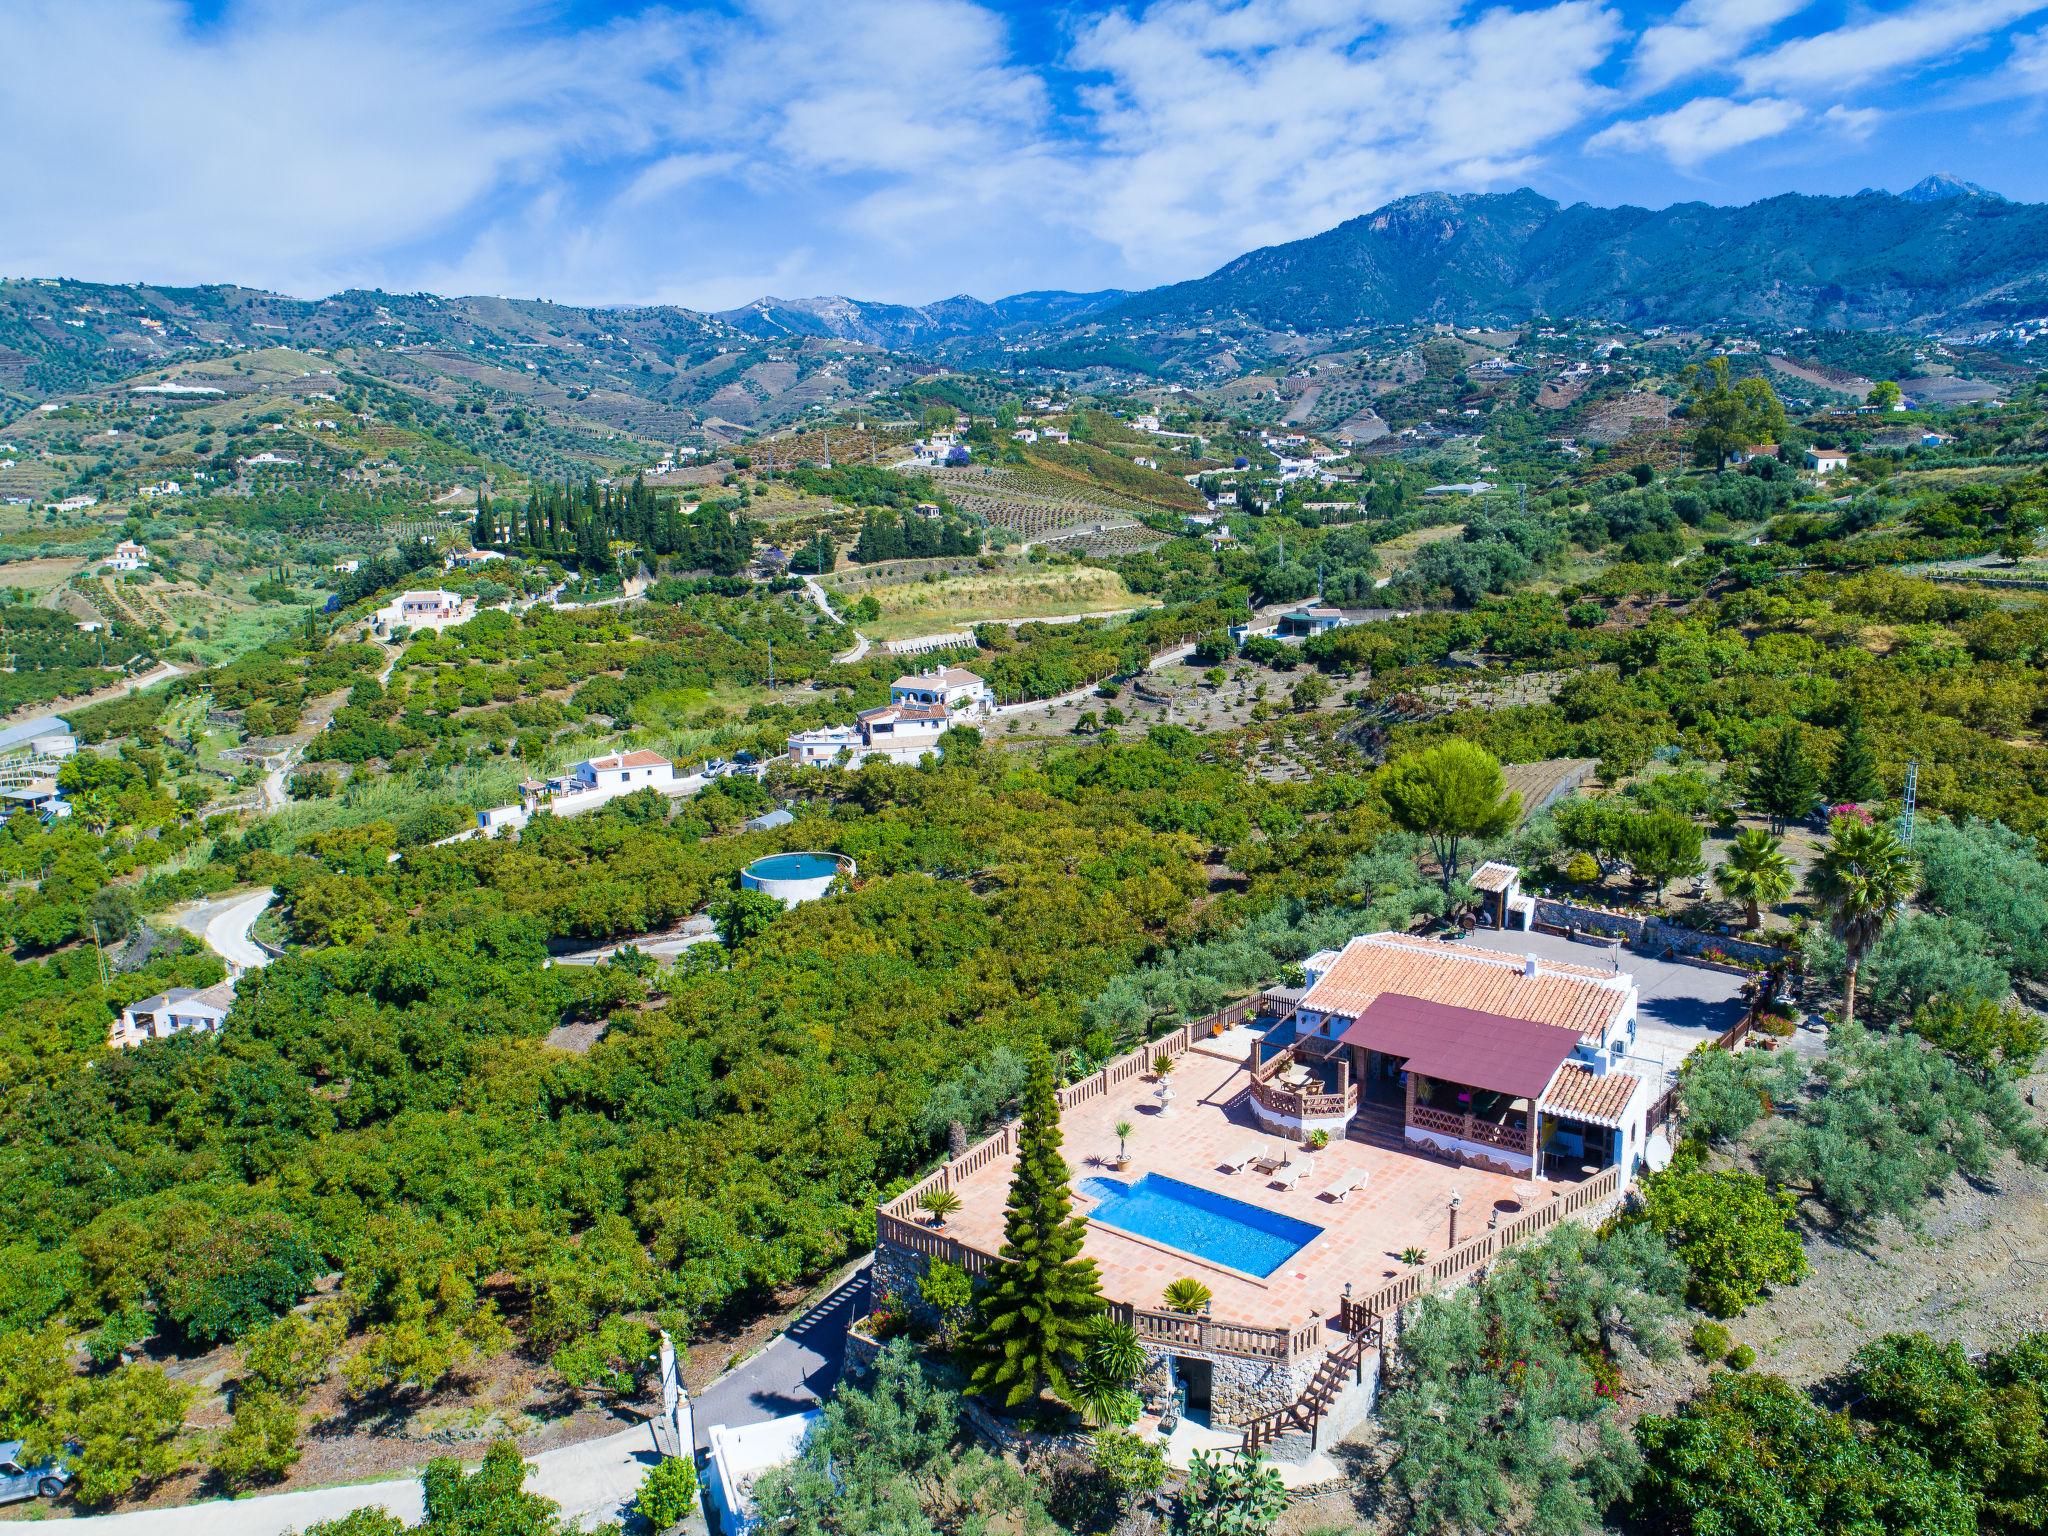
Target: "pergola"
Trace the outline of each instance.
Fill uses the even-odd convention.
[[[1404,1124],[1471,1145],[1498,1148],[1524,1156],[1533,1170],[1542,1141],[1540,1102],[1559,1070],[1573,1056],[1581,1037],[1574,1029],[1444,1004],[1397,993],[1384,993],[1367,1006],[1337,1040],[1353,1054],[1353,1076],[1363,1081],[1372,1074],[1373,1055],[1397,1061],[1405,1071]]]

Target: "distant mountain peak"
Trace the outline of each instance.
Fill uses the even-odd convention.
[[[1016,294],[988,303],[963,293],[919,307],[859,300],[838,295],[804,298],[762,297],[713,317],[759,337],[781,335],[832,336],[895,350],[916,351],[959,337],[980,337],[1008,329],[1077,318],[1126,296],[1116,289],[1081,295],[1054,289]]]
[[[1817,328],[1894,328],[1999,314],[2048,292],[2048,207],[2014,202],[1954,177],[1937,174],[1905,193],[1849,198],[1786,194],[1735,207],[1683,202],[1661,209],[1559,204],[1529,189],[1483,194],[1422,193],[1400,198],[1318,235],[1245,253],[1203,278],[1133,295],[1107,312],[1116,324],[1183,324],[1200,317],[1225,317],[1270,326],[1327,329],[1391,322],[1517,318],[1542,313],[1673,323],[1732,321]]]
[[[1945,173],[1934,173],[1898,195],[1905,200],[1916,202],[1933,202],[1965,197],[2000,202],[2009,201],[2002,195],[1967,180]]]

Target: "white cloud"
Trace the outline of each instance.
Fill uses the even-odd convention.
[[[1688,0],[1664,23],[1649,27],[1642,33],[1632,56],[1634,83],[1643,92],[1655,92],[1677,81],[1726,65],[1780,23],[1805,9],[1811,0]]]
[[[1822,127],[1850,141],[1859,143],[1867,139],[1886,116],[1882,111],[1870,108],[1852,108],[1838,104],[1827,109],[1817,120]]]
[[[990,0],[671,0],[593,25],[567,0],[237,0],[199,27],[184,0],[0,0],[0,141],[16,145],[0,227],[0,270],[156,281],[249,281],[312,294],[353,283],[729,306],[759,286],[908,300],[1051,285],[1133,285],[1196,274],[1253,246],[1311,234],[1410,191],[1500,189],[1560,168],[1558,149],[1588,135],[1601,150],[1651,152],[1684,167],[1799,125],[1856,138],[1879,121],[1871,109],[1834,106],[1846,81],[1883,80],[1989,36],[2036,0],[1916,0],[1842,24],[1809,43],[1770,45],[1811,0],[1687,0],[1632,40],[1611,0],[1133,0],[1105,12],[1001,15]],[[1617,109],[1712,70],[1754,83],[1614,124]],[[2008,94],[2048,78],[2040,35],[2015,45]],[[1026,62],[1025,31],[1065,52]]]
[[[2048,8],[2037,0],[1920,0],[1899,11],[1788,42],[1743,62],[1738,71],[1749,89],[1833,88],[1952,59],[1959,53],[1977,47],[2000,29],[2025,16]]]
[[[1593,135],[1586,146],[1593,151],[1656,151],[1680,168],[1688,168],[1725,151],[1777,136],[1806,119],[1807,110],[1797,102],[1775,97],[1738,102],[1723,98],[1697,98],[1672,111],[1645,118],[1618,122]]]
[[[431,236],[452,218],[506,185],[533,181],[568,155],[628,152],[644,145],[645,85],[615,69],[613,48],[635,46],[630,26],[543,40],[512,6],[402,12],[365,0],[335,5],[286,4],[232,9],[216,28],[195,33],[172,0],[136,0],[119,6],[85,0],[18,0],[0,9],[0,56],[12,61],[0,104],[0,140],[23,148],[10,167],[4,256],[14,269],[194,281],[251,277],[319,282],[371,253]]]
[[[1167,0],[1136,13],[1117,11],[1080,30],[1071,62],[1102,78],[1084,94],[1096,137],[1083,217],[1090,231],[1115,243],[1135,267],[1197,268],[1257,244],[1304,236],[1406,192],[1447,185],[1466,188],[1500,185],[1526,173],[1543,146],[1603,107],[1609,94],[1591,79],[1620,34],[1615,16],[1591,0],[1571,0],[1524,13],[1495,8],[1466,18],[1439,6],[1384,7],[1362,20],[1355,7],[1268,0]]]

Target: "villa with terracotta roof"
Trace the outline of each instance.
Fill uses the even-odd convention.
[[[1540,1174],[1551,1149],[1576,1164],[1632,1166],[1641,1155],[1653,1085],[1620,1068],[1633,1043],[1638,1002],[1636,984],[1625,971],[1520,957],[1401,934],[1373,934],[1304,962],[1307,986],[1294,1012],[1292,1044],[1261,1069],[1285,1074],[1284,1061],[1320,1095],[1254,1094],[1262,1121],[1277,1129],[1348,1134],[1357,1122],[1373,1133],[1514,1175]]]
[[[1643,993],[1618,955],[1587,945],[1587,960],[1556,958],[1560,940],[1530,936],[1515,954],[1518,923],[1483,944],[1384,932],[1364,935],[1303,962],[1301,985],[1275,988],[1133,1051],[1059,1093],[1063,1152],[1074,1172],[1074,1199],[1112,1316],[1136,1329],[1151,1362],[1139,1386],[1149,1411],[1241,1431],[1244,1444],[1298,1460],[1372,1411],[1383,1342],[1401,1308],[1425,1291],[1464,1283],[1505,1246],[1540,1236],[1561,1220],[1596,1221],[1615,1209],[1650,1150],[1649,1116],[1671,1083],[1666,1059],[1634,1053]],[[918,1312],[918,1279],[936,1258],[981,1275],[998,1262],[1017,1141],[1014,1122],[879,1209],[876,1287],[896,1307]],[[1163,1302],[1168,1284],[1196,1278],[1211,1295],[1198,1314],[1176,1313]],[[1482,880],[1502,910],[1521,914],[1514,870]],[[924,1195],[940,1186],[958,1196],[959,1208],[937,1223],[920,1215]],[[1668,964],[1653,974],[1660,999],[1688,973]]]

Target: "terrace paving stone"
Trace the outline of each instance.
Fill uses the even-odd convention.
[[[1162,1291],[1173,1280],[1192,1275],[1213,1292],[1212,1313],[1218,1320],[1262,1327],[1291,1327],[1338,1315],[1346,1281],[1362,1295],[1405,1269],[1398,1255],[1411,1245],[1436,1258],[1448,1248],[1450,1195],[1460,1193],[1459,1240],[1479,1235],[1497,1210],[1503,1219],[1562,1192],[1562,1184],[1527,1180],[1340,1139],[1315,1154],[1258,1126],[1249,1096],[1249,1061],[1257,1034],[1239,1028],[1202,1042],[1178,1059],[1169,1079],[1175,1098],[1162,1113],[1152,1077],[1139,1077],[1062,1114],[1063,1149],[1077,1184],[1091,1175],[1132,1181],[1154,1172],[1320,1226],[1324,1231],[1262,1281],[1091,1223],[1083,1252],[1098,1263],[1105,1296],[1143,1308],[1162,1309]],[[945,1222],[949,1236],[995,1253],[1002,1243],[1003,1208],[1016,1158],[1005,1155],[954,1187],[963,1207]],[[1256,1143],[1314,1159],[1314,1167],[1291,1192],[1252,1170],[1231,1172],[1228,1164]],[[1340,1203],[1321,1193],[1339,1178],[1363,1172],[1367,1180]],[[1129,1167],[1115,1169],[1115,1123],[1130,1119]],[[1084,1215],[1094,1203],[1076,1191],[1076,1211]]]

